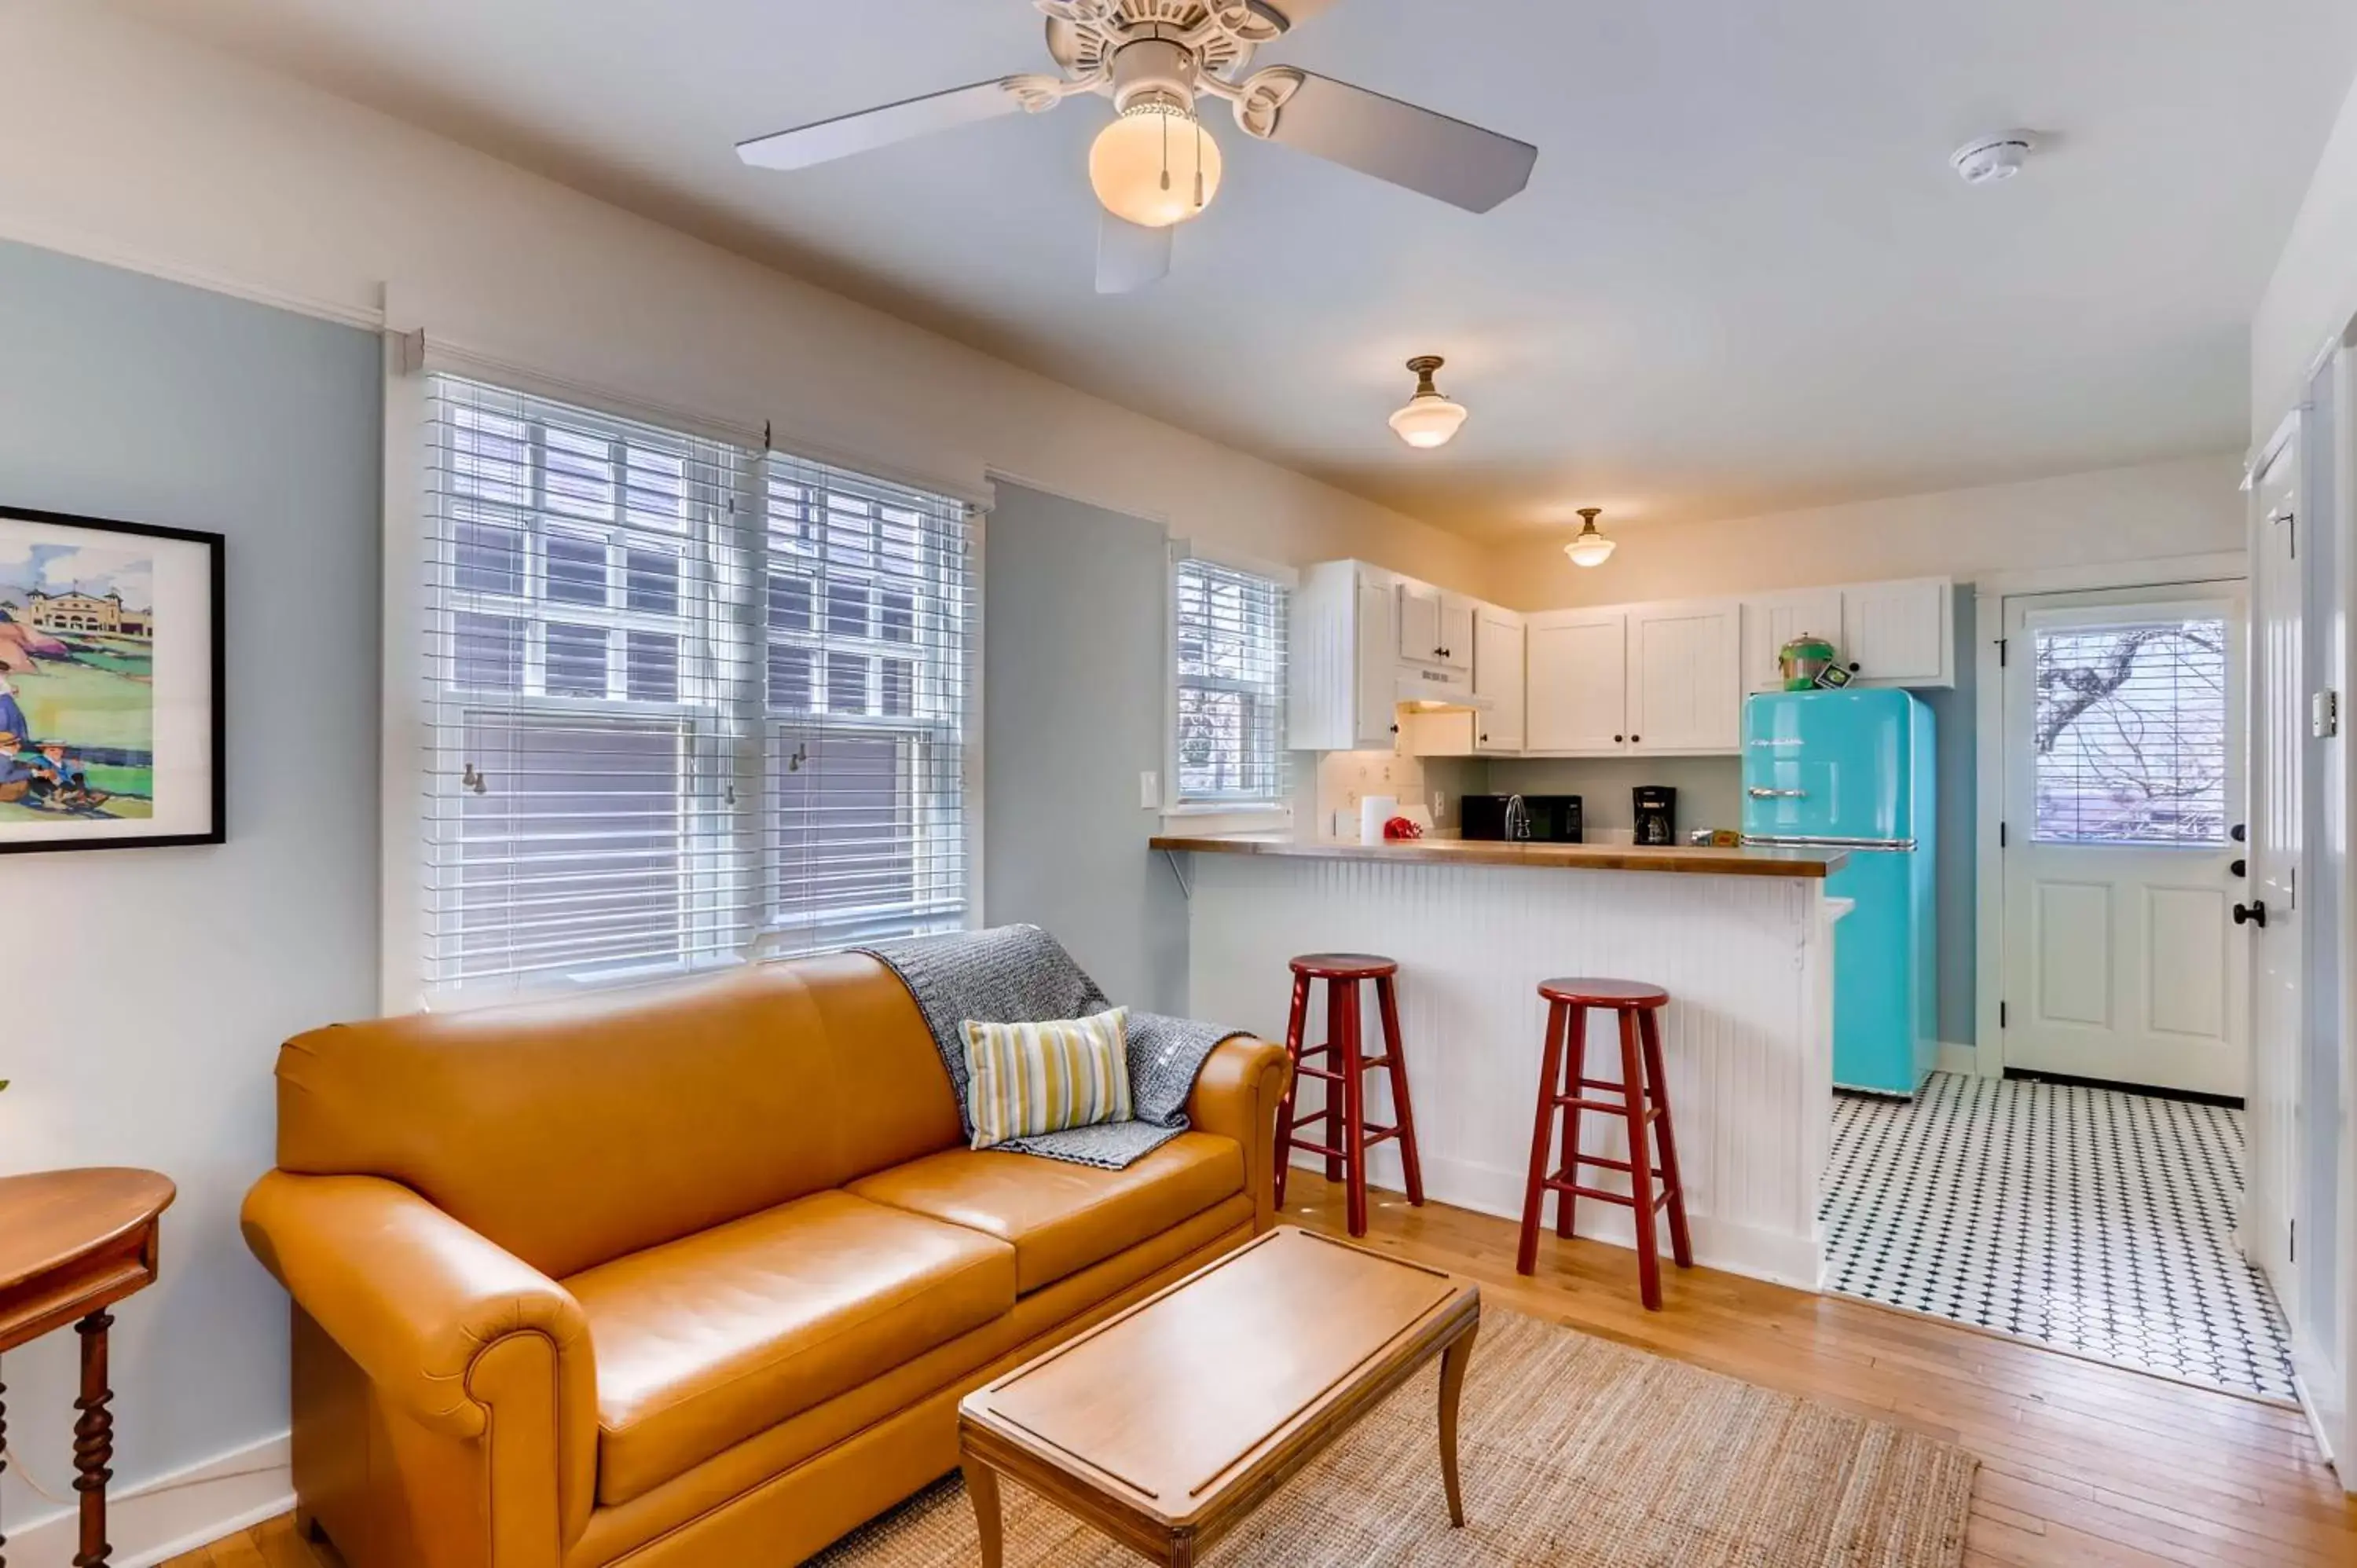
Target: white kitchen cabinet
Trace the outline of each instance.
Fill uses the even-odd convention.
[[[1355,588],[1359,619],[1351,705],[1353,743],[1348,749],[1389,748],[1398,729],[1395,713],[1398,685],[1396,660],[1385,652],[1392,643],[1395,602],[1388,585],[1361,576]]]
[[[1527,619],[1525,751],[1537,754],[1616,755],[1628,749],[1628,613],[1620,609],[1543,613]]]
[[[1443,642],[1443,595],[1437,589],[1419,584],[1402,582],[1397,585],[1396,657],[1406,663],[1438,664]]]
[[[1781,650],[1789,642],[1803,636],[1820,637],[1838,647],[1844,642],[1845,592],[1838,587],[1793,592],[1747,599],[1741,606],[1745,687],[1750,693],[1781,690]]]
[[[1488,705],[1472,715],[1475,753],[1515,755],[1524,748],[1526,725],[1526,630],[1520,618],[1482,606],[1474,614],[1470,641],[1475,697]]]
[[[1477,651],[1477,618],[1485,607],[1480,602],[1455,595],[1444,595],[1441,600],[1438,660],[1444,667],[1470,674],[1475,669]]]
[[[1738,603],[1725,601],[1640,607],[1628,612],[1629,692],[1627,712],[1629,750],[1641,754],[1694,754],[1739,749],[1742,695]]]
[[[1857,666],[1860,683],[1887,686],[1928,686],[1954,684],[1953,585],[1948,578],[1925,578],[1846,586],[1843,590],[1842,658]]]
[[[1472,627],[1478,602],[1456,599],[1466,630],[1461,660],[1454,666],[1443,662],[1441,632],[1448,618],[1443,606],[1455,596],[1361,562],[1322,563],[1305,571],[1291,597],[1287,743],[1292,749],[1323,752],[1391,748],[1403,734],[1398,704],[1404,702],[1466,707],[1472,702]],[[1472,731],[1468,727],[1459,755],[1470,755]],[[1409,649],[1422,649],[1421,658],[1405,657]]]

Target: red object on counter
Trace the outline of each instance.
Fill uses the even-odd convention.
[[[1388,841],[1414,840],[1422,838],[1425,834],[1424,827],[1404,816],[1394,816],[1385,822],[1383,830],[1383,837]]]

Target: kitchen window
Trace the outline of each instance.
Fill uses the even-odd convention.
[[[1182,553],[1173,565],[1176,683],[1173,800],[1181,809],[1244,811],[1282,808],[1288,802],[1286,699],[1288,583],[1279,577]]]
[[[428,997],[498,994],[538,985],[600,983],[963,925],[967,904],[964,736],[973,619],[972,521],[963,502],[820,464],[606,416],[452,377],[434,377],[426,403],[422,976]]]

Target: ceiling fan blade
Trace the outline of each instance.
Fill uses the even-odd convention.
[[[1101,295],[1134,293],[1168,275],[1172,263],[1175,227],[1151,228],[1135,225],[1107,212],[1101,216],[1096,290]]]
[[[1526,188],[1538,155],[1537,147],[1450,117],[1334,80],[1302,71],[1302,82],[1278,113],[1271,140],[1475,212],[1487,212]]]
[[[1023,106],[1020,98],[1004,85],[1006,78],[996,80],[821,122],[737,144],[737,152],[747,165],[771,169],[798,170],[965,124],[1019,112]]]

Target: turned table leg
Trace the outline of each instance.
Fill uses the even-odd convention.
[[[1452,1526],[1461,1528],[1465,1522],[1459,1478],[1458,1437],[1460,1402],[1464,1381],[1478,1331],[1478,1321],[1444,1351],[1439,1388],[1439,1440],[1446,1497]]]
[[[76,1328],[81,1342],[81,1396],[76,1402],[74,1489],[80,1494],[80,1550],[72,1561],[72,1568],[105,1568],[112,1550],[105,1540],[105,1489],[111,1476],[113,1419],[109,1406],[107,1332],[114,1319],[102,1309],[81,1320]]]
[[[1003,1568],[1003,1520],[998,1477],[987,1465],[969,1457],[963,1466],[963,1476],[975,1511],[981,1545],[982,1568]]]

